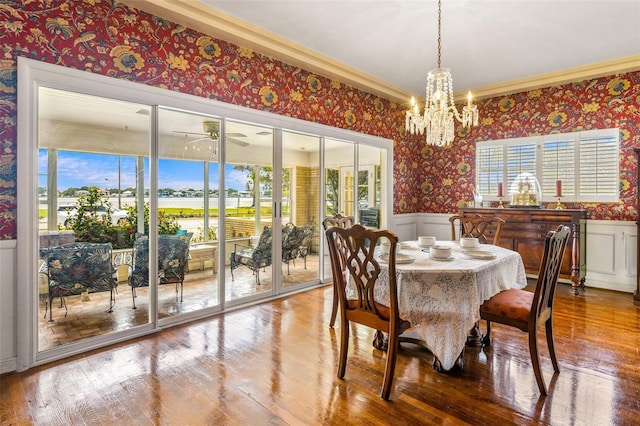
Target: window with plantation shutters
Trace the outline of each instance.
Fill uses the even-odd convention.
[[[511,184],[521,172],[529,172],[536,176],[542,188],[542,201],[547,202],[554,201],[556,194],[556,181],[562,181],[562,199],[566,202],[619,202],[619,129],[605,129],[531,137],[478,142],[476,149],[476,181],[481,193],[491,199],[495,199],[498,194],[498,183],[503,182],[503,195],[507,198]]]

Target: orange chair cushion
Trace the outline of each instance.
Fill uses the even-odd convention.
[[[510,289],[501,292],[492,297],[481,305],[480,309],[481,313],[487,313],[496,316],[500,316],[524,322],[528,322],[533,301],[534,293],[524,290],[514,289]]]
[[[387,321],[391,320],[390,319],[390,308],[385,305],[376,302],[375,305],[378,313],[381,318]],[[349,299],[347,305],[348,303],[348,309],[354,310],[359,309],[359,300],[355,299]],[[400,333],[404,332],[411,327],[410,322],[400,318]]]

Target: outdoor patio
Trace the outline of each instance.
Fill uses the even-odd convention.
[[[112,313],[108,313],[105,308],[109,305],[109,292],[89,293],[89,301],[82,301],[82,295],[66,296],[65,301],[68,312],[65,317],[65,308],[60,306],[60,298],[53,300],[53,322],[48,321],[49,315],[45,313],[48,297],[46,293],[40,295],[39,338],[39,351],[45,350],[87,338],[127,329],[148,323],[149,287],[137,288],[136,309],[133,309],[131,288],[126,281],[119,281],[117,289],[116,302]],[[176,299],[175,284],[159,285],[159,295],[158,318],[165,318],[172,315],[191,312],[219,304],[218,295],[218,274],[213,274],[210,266],[200,270],[193,270],[187,274],[184,283],[183,303]],[[272,290],[271,265],[260,272],[260,285],[256,285],[255,277],[249,268],[239,268],[234,271],[234,280],[232,281],[228,265],[224,268],[227,279],[226,300],[233,300]],[[307,270],[302,259],[291,264],[289,276],[286,265],[282,266],[284,286],[316,280],[319,268],[317,254],[312,254],[307,257]]]

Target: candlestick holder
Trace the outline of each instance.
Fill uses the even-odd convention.
[[[561,196],[557,196],[557,203],[555,207],[556,211],[557,210],[565,209],[565,208],[561,203]]]
[[[504,197],[498,197],[499,199],[499,203],[498,208],[504,208],[503,202],[502,199]]]

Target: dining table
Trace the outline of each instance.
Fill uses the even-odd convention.
[[[434,367],[440,371],[448,371],[461,361],[470,331],[474,328],[480,319],[479,305],[499,292],[513,288],[523,289],[527,283],[524,265],[519,253],[499,246],[484,244],[472,249],[462,249],[458,241],[437,241],[437,245],[451,246],[451,256],[443,259],[432,257],[430,247],[419,245],[418,241],[399,242],[400,249],[396,256],[396,269],[399,309],[400,317],[411,322],[409,333],[417,334],[419,342],[434,354]],[[375,289],[376,294],[384,302],[389,300],[387,257],[378,253],[377,257],[381,268],[380,277]]]

